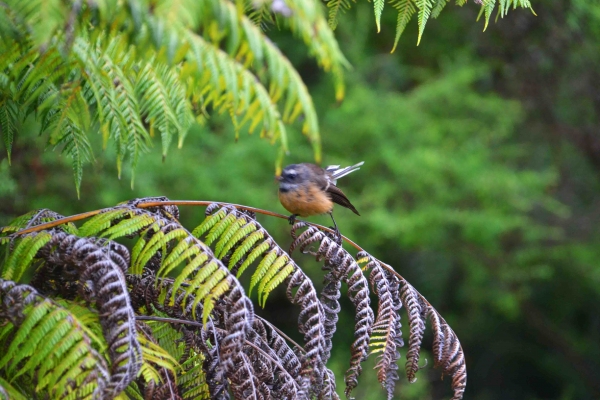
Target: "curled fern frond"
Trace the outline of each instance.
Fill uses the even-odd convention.
[[[53,397],[64,397],[73,391],[78,398],[100,399],[113,392],[109,389],[111,375],[104,359],[92,346],[92,342],[81,322],[66,309],[39,294],[35,289],[27,285],[18,285],[11,281],[0,279],[0,319],[5,322],[0,330],[0,342],[5,351],[0,361],[0,369],[13,380],[17,379],[21,376],[36,376],[35,392],[47,393]],[[13,390],[8,385],[5,390],[10,394]]]
[[[62,300],[36,303],[5,295],[0,291],[0,318],[21,318],[17,328],[0,328],[0,341],[39,341],[49,333],[59,338],[69,330],[68,322],[55,322],[55,304],[77,321],[96,353],[113,364],[100,383],[95,372],[90,376],[73,371],[81,380],[55,375],[58,370],[54,366],[37,367],[51,346],[32,356],[31,347],[8,347],[14,360],[0,357],[0,385],[7,394],[15,388],[1,380],[16,371],[18,384],[30,385],[33,374],[44,377],[41,391],[63,390],[62,385],[76,384],[86,392],[78,397],[70,385],[68,398],[113,397],[124,391],[130,398],[159,397],[228,399],[231,392],[236,398],[280,398],[284,399],[337,398],[334,374],[325,366],[332,349],[332,336],[336,330],[342,282],[348,285],[348,296],[356,311],[350,366],[345,376],[347,396],[352,391],[362,370],[361,363],[371,354],[377,355],[377,378],[391,399],[398,378],[397,363],[403,343],[399,311],[404,307],[408,314],[408,346],[405,369],[410,382],[416,379],[427,319],[432,326],[434,367],[451,377],[455,400],[462,399],[466,385],[465,358],[459,340],[443,318],[417,290],[391,268],[352,243],[360,251],[354,259],[328,231],[299,221],[292,229],[293,242],[288,254],[257,221],[255,212],[242,211],[232,205],[213,203],[207,207],[205,221],[191,233],[178,222],[179,210],[164,197],[135,200],[75,217],[94,215],[79,230],[73,226],[60,226],[59,216],[48,210],[33,212],[0,230],[0,245],[4,255],[0,260],[0,270],[4,275],[21,276],[35,264],[36,268],[31,285],[45,296],[60,296]],[[259,304],[264,305],[269,294],[283,283],[290,303],[300,306],[298,329],[305,339],[302,347],[254,314],[253,305],[235,276],[250,270],[250,286],[257,289]],[[296,249],[311,254],[324,263],[325,280],[320,299],[311,281],[289,255]],[[135,238],[130,257],[127,248],[111,239]],[[377,314],[370,308],[369,287],[378,300]],[[25,329],[19,338],[5,329]],[[39,294],[31,295],[28,288],[22,298],[44,298]],[[80,305],[89,302],[98,313]],[[155,319],[147,323],[135,319]]]
[[[100,321],[108,347],[108,352],[112,363],[110,380],[105,390],[106,395],[114,396],[123,391],[135,378],[141,365],[142,358],[140,346],[136,336],[135,317],[130,302],[124,273],[129,265],[129,253],[124,246],[114,243],[106,247],[103,240],[83,238],[61,232],[52,235],[51,239],[39,252],[39,257],[44,259],[47,263],[71,268],[78,272],[78,279],[81,283],[80,292],[86,300],[95,302],[100,314]]]
[[[134,247],[134,255],[132,272],[140,274],[143,266],[154,259],[159,264],[156,278],[164,276],[173,269],[175,263],[186,262],[185,266],[178,274],[174,282],[174,289],[170,298],[171,305],[175,303],[175,292],[186,283],[186,296],[195,300],[190,310],[195,314],[197,304],[203,303],[202,319],[205,324],[219,299],[226,303],[228,317],[225,324],[228,333],[221,342],[220,352],[226,371],[232,371],[234,363],[233,358],[240,352],[253,317],[253,305],[246,296],[239,282],[213,254],[210,248],[193,236],[174,219],[167,217],[179,212],[170,208],[150,210],[137,208],[135,204],[154,199],[138,199],[117,207],[110,212],[115,212],[113,226],[104,222],[108,218],[103,214],[99,214],[88,221],[82,228],[85,233],[103,235],[110,230],[112,238],[132,235],[130,225],[126,223],[128,218],[133,219],[147,214],[154,222],[146,229],[147,224],[134,234],[140,235],[139,241]],[[117,230],[112,227],[122,227]]]
[[[340,245],[317,228],[310,226],[298,236],[297,230],[308,226],[303,222],[297,222],[292,229],[292,235],[295,239],[290,248],[290,253],[297,247],[303,252],[308,252],[325,261],[324,269],[330,272],[326,279],[326,283],[345,282],[348,287],[348,297],[356,308],[355,327],[354,333],[355,339],[351,347],[351,365],[345,375],[346,388],[345,392],[348,397],[358,382],[358,377],[362,371],[361,363],[367,359],[372,328],[375,317],[370,305],[368,282],[356,260]],[[316,243],[319,248],[315,251],[308,249],[309,246]]]
[[[229,237],[229,243],[222,247],[230,249],[224,258],[229,257],[229,268],[238,270],[238,276],[242,274],[251,263],[260,260],[251,279],[250,287],[258,286],[259,301],[264,305],[269,293],[282,283],[287,285],[287,297],[292,303],[300,306],[301,310],[298,322],[299,330],[304,336],[306,354],[302,356],[303,374],[311,373],[308,367],[313,368],[312,379],[318,383],[315,387],[321,387],[326,362],[330,355],[326,349],[332,346],[326,342],[324,325],[325,317],[323,307],[319,301],[312,282],[263,227],[254,219],[233,207],[214,203],[207,207],[205,221],[193,232],[206,234],[210,241],[214,241],[219,237]],[[253,227],[246,236],[233,234],[229,229],[233,226],[239,226],[238,231],[249,225]],[[292,291],[297,288],[295,295]]]

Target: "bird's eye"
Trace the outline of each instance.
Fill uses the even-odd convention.
[[[293,179],[297,176],[297,172],[294,170],[283,171],[285,172],[283,174],[285,178],[289,179]]]

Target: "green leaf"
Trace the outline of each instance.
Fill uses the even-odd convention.
[[[383,11],[385,2],[385,0],[373,0],[374,11],[376,24],[377,28],[377,32],[379,33],[381,29],[380,24],[381,15]]]

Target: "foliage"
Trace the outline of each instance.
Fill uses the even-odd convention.
[[[148,398],[168,393],[185,398],[227,398],[230,391],[236,399],[257,398],[337,398],[334,373],[326,367],[332,348],[332,337],[337,327],[341,283],[348,285],[348,298],[357,309],[350,365],[345,377],[347,397],[356,386],[369,352],[378,354],[378,378],[391,400],[398,379],[397,364],[403,344],[399,311],[405,306],[410,330],[406,366],[407,377],[414,382],[427,318],[432,323],[434,366],[452,378],[453,399],[461,399],[466,386],[466,367],[461,344],[449,325],[414,287],[387,265],[362,251],[354,258],[331,235],[304,222],[296,222],[291,233],[294,240],[287,254],[255,219],[255,213],[217,202],[208,206],[205,220],[191,233],[178,222],[179,209],[172,205],[160,205],[166,198],[146,198],[99,211],[78,229],[51,211],[43,210],[20,217],[1,231],[2,257],[0,285],[1,316],[4,320],[0,341],[8,351],[0,361],[2,380],[12,383],[2,390],[27,395],[40,392],[53,398],[114,398],[124,391]],[[254,264],[248,292],[257,287],[259,303],[264,307],[269,294],[284,283],[288,300],[299,307],[298,329],[305,339],[301,347],[256,314],[238,278]],[[324,262],[325,284],[321,294],[290,255],[297,248]],[[30,285],[16,283],[30,269],[36,269]],[[372,291],[379,300],[376,314],[370,307],[369,279]],[[138,237],[131,250],[113,240]],[[148,325],[141,323],[146,318],[154,321]],[[89,310],[79,304],[91,304]]]
[[[62,150],[72,158],[76,185],[79,192],[83,163],[94,159],[89,133],[96,132],[102,135],[103,148],[111,141],[116,149],[118,175],[127,156],[134,170],[141,153],[146,152],[155,133],[161,137],[163,158],[175,137],[180,148],[190,126],[194,121],[202,123],[211,110],[228,113],[238,130],[258,131],[273,142],[280,141],[280,159],[288,150],[285,123],[290,123],[303,115],[303,131],[312,141],[316,159],[320,160],[320,142],[315,110],[305,85],[284,55],[244,13],[244,3],[214,0],[204,2],[165,0],[154,2],[133,0],[124,2],[104,1],[35,1],[29,2],[9,1],[0,8],[0,35],[3,39],[0,49],[0,124],[4,143],[10,160],[14,138],[24,121],[31,116],[40,122],[40,133],[47,134],[49,144]],[[335,75],[337,96],[343,95],[342,71],[345,61],[323,17],[313,2],[297,1],[289,5],[295,16],[282,22],[303,40],[320,65]],[[313,34],[312,25],[320,27],[318,33]]]
[[[365,168],[344,183],[343,188],[362,214],[360,218],[345,210],[334,210],[342,232],[385,260],[394,260],[394,266],[439,310],[459,336],[468,361],[469,379],[465,399],[599,398],[600,355],[597,305],[600,300],[600,238],[597,227],[599,203],[597,90],[599,65],[597,2],[550,0],[535,8],[538,16],[519,9],[481,34],[482,24],[473,24],[480,8],[470,2],[465,7],[446,7],[439,20],[427,22],[424,46],[414,47],[418,35],[417,22],[407,28],[394,54],[388,54],[395,36],[396,12],[386,3],[381,16],[381,33],[376,33],[372,2],[358,2],[343,16],[334,34],[354,68],[346,77],[346,98],[342,104],[333,104],[332,76],[319,72],[303,44],[267,22],[268,35],[289,58],[307,84],[318,112],[325,165],[365,162]],[[242,139],[235,145],[229,115],[213,114],[203,127],[193,125],[182,149],[172,149],[162,162],[160,145],[149,149],[149,156],[139,158],[134,190],[129,187],[130,163],[123,164],[123,180],[116,180],[116,153],[112,145],[84,170],[80,201],[74,193],[70,168],[63,158],[41,148],[35,123],[27,119],[14,143],[10,168],[5,156],[0,165],[0,226],[28,210],[47,207],[68,215],[111,205],[128,198],[166,194],[172,198],[209,198],[280,211],[271,169],[276,155],[268,141]],[[450,397],[448,379],[440,380],[436,369],[424,368],[415,384],[406,384],[401,372],[395,398],[417,399]],[[270,292],[266,309],[256,311],[301,343],[302,335],[296,333],[297,308],[287,301],[282,290]],[[353,329],[336,329],[329,367],[337,376],[340,389],[349,363],[349,346],[354,342]],[[381,399],[376,373],[368,373],[378,360],[370,356],[353,395],[364,400]],[[287,127],[292,163],[311,160],[313,151],[294,126]],[[288,229],[276,219],[262,219],[261,223],[281,244],[289,245]],[[355,311],[347,297],[342,295],[338,326],[354,327]],[[203,209],[182,208],[181,222],[187,227],[198,225]],[[321,264],[299,261],[320,293]],[[92,148],[101,149],[102,137],[91,135]],[[419,362],[433,364],[431,353],[423,351]],[[330,224],[327,217],[313,217],[312,221]],[[384,160],[379,156],[382,149],[390,153]],[[244,275],[249,282],[253,269]]]
[[[416,15],[418,26],[418,32],[417,45],[419,45],[427,22],[430,17],[436,19],[451,0],[389,0],[389,5],[397,11],[396,31],[392,53],[394,52],[401,36],[414,15]],[[532,6],[530,0],[473,0],[481,6],[479,16],[483,15],[485,20],[484,31],[486,30],[492,14],[496,9],[496,20],[500,17],[506,16],[511,7],[515,9],[518,7],[529,9],[533,12]],[[333,30],[337,27],[340,11],[344,11],[349,10],[352,6],[351,0],[325,0],[329,9],[329,24]],[[373,0],[374,13],[377,30],[379,33],[381,29],[381,19],[385,4],[385,0]],[[460,6],[464,6],[468,0],[457,0],[456,4]]]
[[[350,8],[350,1],[329,0],[329,26],[318,0],[260,1],[243,1],[213,0],[200,2],[185,0],[84,1],[80,0],[29,1],[9,0],[0,9],[0,114],[0,130],[10,163],[14,140],[29,117],[39,122],[38,132],[46,136],[50,147],[58,147],[71,158],[77,192],[80,192],[84,164],[95,159],[90,134],[101,133],[103,149],[111,142],[115,149],[118,176],[127,157],[134,172],[142,154],[152,145],[152,136],[160,136],[163,159],[174,139],[181,146],[192,123],[204,123],[212,111],[229,114],[236,129],[236,140],[240,130],[259,131],[260,135],[280,144],[277,166],[279,171],[284,156],[289,150],[286,124],[302,119],[302,131],[311,141],[317,163],[321,158],[320,134],[313,102],[300,76],[286,57],[261,29],[271,24],[287,27],[302,40],[321,68],[333,74],[337,101],[344,97],[343,69],[349,65],[341,52],[330,28],[335,28],[339,9]],[[394,48],[413,14],[417,14],[420,42],[428,17],[438,17],[447,0],[404,0],[390,2],[399,11]],[[529,1],[500,0],[497,14],[503,16],[511,6],[531,8]],[[482,9],[487,24],[497,1],[483,1]],[[375,0],[374,4],[378,31],[385,1]]]

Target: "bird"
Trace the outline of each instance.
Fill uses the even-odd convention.
[[[305,217],[327,213],[331,216],[335,231],[339,232],[332,213],[334,203],[349,209],[360,216],[358,212],[344,193],[336,186],[337,180],[359,169],[365,162],[361,162],[351,166],[342,168],[338,165],[333,165],[323,168],[311,163],[292,164],[285,167],[278,178],[279,184],[279,199],[283,207],[292,214],[287,220],[293,225],[297,216]]]

